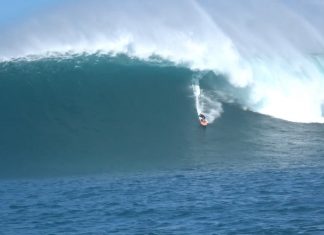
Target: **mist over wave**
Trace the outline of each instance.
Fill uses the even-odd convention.
[[[69,1],[23,20],[20,24],[2,30],[2,36],[0,40],[0,57],[3,61],[34,56],[33,58],[82,53],[98,53],[116,55],[121,53],[144,60],[157,56],[178,65],[186,66],[195,71],[211,71],[216,75],[223,76],[229,83],[231,87],[224,96],[234,100],[244,108],[290,121],[301,122],[324,122],[323,113],[324,92],[323,35],[324,17],[321,13],[324,9],[324,4],[320,1],[264,1],[250,0],[242,2],[237,0],[230,1],[220,0],[189,1],[185,0],[176,1],[135,1],[127,0],[122,2],[95,0],[77,2]],[[200,94],[196,99],[197,112],[209,112],[213,120],[222,113],[220,97],[207,94],[198,84],[204,80],[203,76],[197,80],[193,78],[194,94]]]

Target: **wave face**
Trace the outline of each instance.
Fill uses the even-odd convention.
[[[1,132],[0,137],[1,175],[11,175],[13,171],[23,175],[61,173],[90,172],[116,168],[141,167],[153,163],[157,165],[161,162],[168,161],[175,156],[182,158],[188,135],[193,130],[186,127],[198,123],[190,88],[192,71],[186,69],[156,66],[129,59],[123,56],[116,58],[92,56],[81,56],[63,60],[47,59],[31,62],[24,61],[4,63],[0,64],[0,82]]]
[[[77,6],[70,1],[26,18],[22,23],[3,28],[0,43],[0,58],[4,61],[26,57],[31,59],[62,55],[86,53],[92,54],[97,53],[115,55],[121,53],[144,60],[157,56],[174,63],[184,65],[193,70],[211,71],[226,78],[235,89],[234,94],[227,94],[233,99],[241,99],[237,102],[244,107],[256,112],[295,122],[323,122],[324,81],[323,66],[323,17],[324,4],[320,1],[266,1],[248,0],[243,4],[237,0],[229,1],[190,1],[184,0],[176,1],[158,1],[153,3],[147,0],[141,1],[126,0],[121,3],[114,1],[93,0],[95,1],[79,1]],[[216,118],[221,113],[219,108],[212,114]],[[245,96],[236,96],[244,90]],[[204,96],[206,101],[211,98]]]

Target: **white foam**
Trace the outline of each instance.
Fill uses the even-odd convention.
[[[322,115],[322,106],[324,99],[324,84],[323,75],[316,67],[313,62],[302,58],[300,61],[296,60],[288,64],[287,60],[274,62],[275,61],[260,61],[252,63],[254,73],[256,78],[253,87],[250,98],[250,102],[249,106],[255,107],[258,112],[294,122],[302,122],[306,123],[313,122],[318,122],[323,123],[324,119]]]

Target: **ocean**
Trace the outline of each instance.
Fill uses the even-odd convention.
[[[108,1],[95,0],[93,5],[81,0],[77,7],[72,1],[37,13],[5,30],[0,42],[0,234],[264,234],[324,234],[324,116],[324,55],[317,18],[308,18],[311,6],[323,7],[315,1],[308,5],[301,0],[295,7],[286,3],[262,1],[269,5],[263,22],[255,22],[245,15],[252,9],[259,9],[252,15],[256,18],[266,10],[261,2],[249,0],[244,6],[234,2],[191,1],[165,2],[163,10],[147,1],[125,1],[125,5]],[[199,113],[204,113],[209,123],[208,127],[201,127],[198,118]],[[299,29],[284,30],[291,27],[291,22],[300,23]],[[288,41],[293,33],[302,37],[297,41]],[[283,23],[278,22],[274,15],[284,17]],[[238,24],[241,35],[239,37],[233,23]],[[18,41],[21,34],[27,35],[23,41]]]

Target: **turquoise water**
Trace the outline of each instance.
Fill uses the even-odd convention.
[[[324,150],[323,146],[324,128],[322,124],[307,124],[288,122],[242,109],[240,102],[223,102],[223,114],[205,129],[199,126],[193,92],[191,88],[193,78],[197,72],[159,60],[145,62],[122,56],[95,56],[79,56],[63,59],[45,59],[33,61],[20,60],[0,64],[0,128],[0,234],[324,234],[324,203],[323,199],[324,161]],[[229,91],[230,86],[224,77],[205,72],[199,86],[205,91]],[[243,97],[246,91],[240,90]]]

